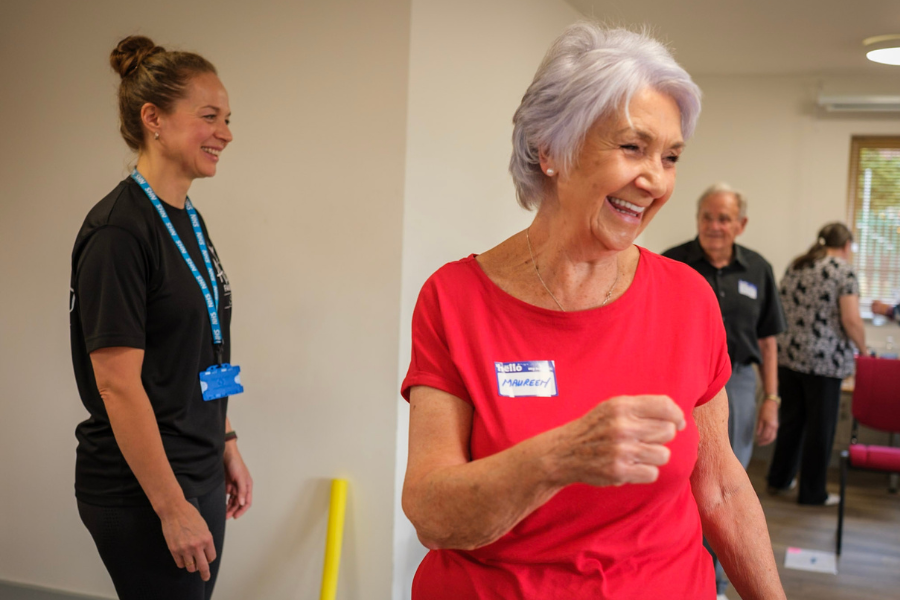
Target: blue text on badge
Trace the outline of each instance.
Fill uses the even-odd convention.
[[[554,361],[540,360],[542,361],[494,362],[497,379],[499,396],[507,397],[550,397],[557,396],[557,387]]]

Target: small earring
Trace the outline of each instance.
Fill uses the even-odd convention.
[[[159,138],[159,133],[158,131],[154,133],[154,140],[158,140]]]
[[[546,175],[552,177],[554,174],[555,176],[555,170],[551,168],[548,168],[546,172]]]

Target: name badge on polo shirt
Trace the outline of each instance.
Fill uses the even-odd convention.
[[[235,365],[226,364],[212,366],[199,374],[202,396],[204,401],[216,400],[224,397],[238,394],[244,391],[240,378],[240,367]]]
[[[746,296],[752,299],[757,299],[757,287],[753,284],[743,280],[738,280],[738,292],[742,295]]]
[[[557,388],[554,361],[542,360],[538,361],[502,362],[495,362],[495,368],[499,395],[506,397],[550,397],[557,396]]]

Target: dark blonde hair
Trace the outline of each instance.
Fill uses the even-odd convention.
[[[828,248],[842,248],[849,242],[853,242],[853,236],[849,229],[842,222],[834,222],[826,225],[819,231],[816,242],[812,245],[806,253],[794,259],[790,267],[792,269],[799,269],[811,266],[817,261],[826,256]]]
[[[110,56],[110,64],[122,79],[118,92],[118,98],[121,135],[130,148],[138,152],[144,145],[144,132],[141,119],[141,108],[148,103],[155,105],[162,113],[171,113],[176,102],[186,96],[186,89],[192,77],[204,73],[218,74],[215,67],[203,57],[189,52],[167,51],[145,36],[129,36],[120,41]]]

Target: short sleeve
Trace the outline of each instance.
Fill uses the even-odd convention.
[[[855,295],[859,296],[859,287],[857,278],[852,268],[848,265],[844,265],[842,272],[843,277],[839,287],[839,296]]]
[[[695,407],[700,406],[708,402],[723,389],[731,375],[731,363],[728,353],[727,340],[724,325],[718,305],[710,287],[708,295],[712,302],[704,302],[707,337],[709,352],[708,385],[706,390],[696,402]]]
[[[410,366],[401,387],[401,394],[408,402],[411,388],[415,386],[426,386],[444,391],[471,404],[471,397],[453,360],[449,342],[447,338],[441,303],[442,299],[433,277],[426,282],[421,291],[414,311],[412,323],[412,345]]]
[[[147,292],[147,264],[139,242],[133,235],[118,227],[108,226],[97,230],[86,243],[78,262],[74,286],[75,294],[75,307],[78,311],[84,333],[86,349],[88,353],[101,348],[120,346],[145,349],[146,302]]]
[[[759,320],[757,324],[757,338],[761,339],[775,335],[782,332],[786,329],[786,323],[779,293],[771,267],[767,262],[765,265],[765,297],[761,308]]]

